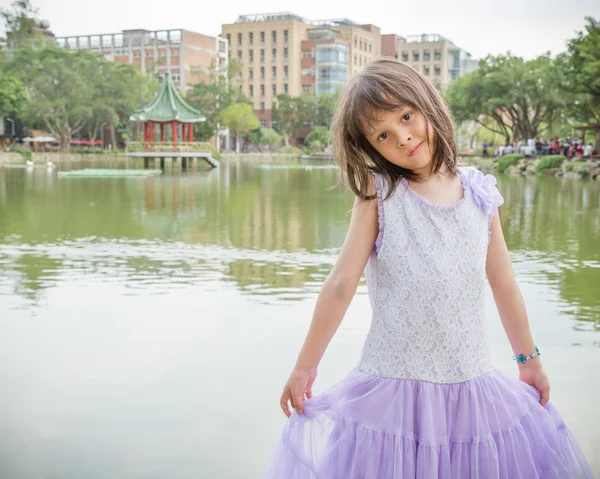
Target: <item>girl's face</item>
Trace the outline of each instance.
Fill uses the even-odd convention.
[[[433,129],[421,112],[411,107],[403,107],[392,111],[379,110],[375,112],[374,129],[366,130],[366,137],[370,144],[387,160],[403,168],[425,176],[429,173],[432,159],[433,142]],[[429,135],[430,142],[426,141]]]

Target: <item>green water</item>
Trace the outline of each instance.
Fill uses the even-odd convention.
[[[263,168],[256,162],[224,162],[219,169],[167,170],[163,176],[148,178],[58,178],[56,170],[0,168],[0,379],[4,395],[0,412],[0,478],[257,478],[286,420],[278,408],[279,394],[307,328],[319,288],[331,268],[346,231],[352,199],[348,191],[330,188],[336,181],[334,169]],[[600,416],[598,410],[600,355],[600,182],[500,176],[498,186],[507,203],[499,210],[517,278],[525,296],[532,327],[552,383],[552,399],[578,438],[595,471],[600,471]],[[370,308],[363,283],[323,361],[315,387],[321,392],[355,366],[369,323]],[[500,369],[516,372],[489,290],[487,299],[494,360]],[[71,168],[58,161],[58,170]]]

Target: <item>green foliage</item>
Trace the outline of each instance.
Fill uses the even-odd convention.
[[[577,37],[568,41],[568,52],[559,56],[557,60],[561,64],[562,78],[562,88],[573,95],[569,113],[575,119],[579,122],[587,124],[600,123],[600,21],[588,16],[586,20],[585,32],[579,32]]]
[[[518,161],[524,158],[524,156],[520,154],[509,154],[501,157],[498,164],[498,169],[500,173],[505,172],[508,167],[516,165]]]
[[[549,155],[542,158],[536,167],[536,173],[542,173],[544,170],[552,168],[559,168],[564,160],[565,162],[565,157],[561,155]]]
[[[30,150],[22,148],[16,148],[15,147],[14,152],[21,154],[25,161],[28,161],[32,159],[32,153]]]
[[[303,155],[302,154],[302,150],[296,147],[289,145],[288,145],[281,148],[280,152],[286,154],[293,154],[299,156]]]
[[[251,105],[247,103],[237,103],[229,106],[219,114],[218,121],[230,129],[234,135],[242,135],[259,127],[259,121],[254,113]]]
[[[472,120],[491,131],[502,135],[507,143],[516,138],[535,138],[560,119],[565,110],[564,97],[561,93],[559,77],[560,69],[556,62],[547,54],[529,61],[510,55],[490,56],[480,61],[478,70],[455,80],[448,91],[446,98],[458,122]]]
[[[116,64],[85,49],[74,52],[51,45],[41,48],[34,48],[26,44],[13,52],[10,60],[4,67],[3,75],[19,77],[29,101],[20,106],[22,113],[20,120],[31,127],[40,127],[48,130],[51,134],[60,139],[63,149],[69,149],[71,137],[85,128],[94,134],[103,121],[112,126],[113,136],[115,126],[124,122],[133,111],[148,102],[154,83],[130,65]],[[111,143],[116,146],[116,139],[112,138]]]
[[[271,128],[267,128],[262,130],[262,144],[268,145],[272,148],[276,148],[280,146],[283,142],[283,138],[278,132]]]
[[[105,154],[106,152],[104,149],[100,148],[78,148],[80,149],[72,150],[74,153],[83,154]]]
[[[11,47],[16,48],[26,42],[31,43],[31,41],[42,36],[35,28],[35,17],[38,10],[32,6],[30,0],[14,0],[10,9],[0,9],[0,15],[4,20],[5,27],[7,34],[7,40]]]
[[[214,63],[210,70],[208,82],[202,81],[192,86],[186,98],[192,106],[198,109],[206,118],[205,122],[195,124],[194,131],[195,137],[202,141],[208,140],[215,134],[221,112],[230,106],[237,103],[251,103],[242,91],[239,79],[241,71],[241,63],[233,57],[229,62],[227,70],[219,70]]]
[[[18,76],[14,73],[0,74],[0,112],[6,115],[20,114],[27,102],[27,96],[23,84]]]
[[[315,127],[322,127],[329,129],[337,101],[338,94],[332,95],[322,95],[318,97],[311,96],[291,97],[285,93],[277,96],[277,104],[273,107],[272,114],[272,118],[275,124],[274,128],[283,135],[286,139],[298,137],[298,132],[304,127],[305,122],[309,122]],[[324,140],[321,136],[320,140],[323,144],[327,144],[328,140]]]
[[[569,161],[565,166],[565,171],[580,171],[580,170],[589,168],[590,166],[587,162],[581,161]]]
[[[258,129],[253,130],[247,134],[246,139],[247,142],[254,145],[259,144],[262,142],[262,131],[260,128],[256,128]]]
[[[317,147],[318,142],[318,151],[322,151],[323,147],[329,143],[329,129],[324,126],[315,126],[306,138],[304,143],[309,146],[311,150],[315,150]]]

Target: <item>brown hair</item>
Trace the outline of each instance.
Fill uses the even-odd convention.
[[[392,111],[405,106],[414,108],[423,114],[426,120],[433,130],[433,141],[427,138],[428,144],[433,144],[431,174],[437,173],[444,163],[452,174],[456,174],[456,166],[457,150],[451,113],[438,92],[427,79],[411,67],[396,60],[384,59],[372,63],[350,80],[338,101],[332,124],[332,149],[340,170],[340,183],[346,180],[350,189],[361,199],[373,199],[368,193],[370,172],[375,172],[382,175],[388,186],[388,198],[395,189],[401,178],[416,181],[420,180],[419,175],[408,169],[403,168],[385,159],[366,139],[365,126],[372,127],[374,122],[373,113],[377,110]]]

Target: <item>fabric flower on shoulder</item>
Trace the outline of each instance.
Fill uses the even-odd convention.
[[[490,221],[499,208],[504,202],[503,198],[496,187],[497,182],[495,177],[490,174],[485,175],[473,167],[465,169],[465,172],[472,195],[473,201],[481,210],[489,215]]]

